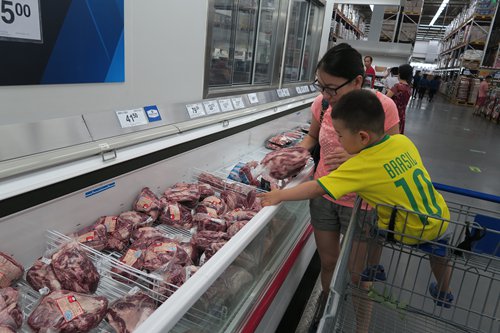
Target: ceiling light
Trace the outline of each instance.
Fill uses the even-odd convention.
[[[374,7],[374,5],[369,5],[370,8],[373,13]]]
[[[444,9],[447,5],[449,1],[450,0],[443,0],[440,6],[435,15],[431,21],[429,25],[432,26],[441,14]]]

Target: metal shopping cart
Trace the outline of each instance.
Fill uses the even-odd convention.
[[[405,245],[399,242],[390,242],[374,234],[373,221],[360,207],[361,199],[357,200],[347,232],[344,236],[340,256],[333,276],[329,298],[317,332],[374,332],[378,333],[395,332],[485,332],[500,332],[500,205],[500,197],[439,184],[434,185],[439,190],[466,196],[468,201],[473,201],[472,197],[493,202],[493,209],[485,209],[447,201],[451,216],[449,222],[450,239],[446,242],[438,241],[416,246]],[[436,256],[446,263],[446,258],[451,271],[450,288],[454,298],[450,303],[446,297],[441,299],[433,297],[428,288],[435,280],[431,272],[429,261],[430,256]],[[369,232],[371,236],[365,244],[378,242],[382,252],[378,266],[368,274],[366,270],[355,271],[354,267],[370,267],[374,247],[367,246],[368,250],[358,251],[361,234]],[[391,206],[401,217],[417,213]],[[362,231],[355,232],[355,222],[363,224]],[[363,265],[352,265],[353,258],[362,261]],[[396,238],[405,234],[393,232]],[[374,209],[381,209],[381,204]]]

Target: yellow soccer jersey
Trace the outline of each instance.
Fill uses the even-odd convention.
[[[374,207],[378,204],[384,204],[417,212],[421,214],[407,214],[402,211],[398,211],[395,227],[395,232],[413,236],[414,238],[395,235],[395,239],[407,244],[416,244],[428,240],[434,240],[440,236],[447,230],[448,222],[426,217],[431,216],[449,219],[450,215],[448,208],[441,194],[437,192],[432,184],[430,177],[422,162],[419,152],[413,143],[403,135],[385,136],[381,141],[364,149],[357,155],[343,163],[340,167],[326,176],[319,178],[318,182],[332,198],[337,199],[348,193],[355,192],[372,206]],[[392,208],[379,206],[377,210],[378,216],[378,227],[382,229],[388,229]]]

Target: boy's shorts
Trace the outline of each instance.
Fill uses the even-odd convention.
[[[484,105],[486,101],[486,97],[477,97],[476,104],[478,106],[484,106]]]
[[[347,230],[352,213],[353,208],[337,204],[328,200],[323,197],[319,197],[310,200],[309,205],[310,208],[311,222],[315,230],[325,231],[340,232],[344,234]],[[361,210],[356,221],[356,225],[355,232],[357,239],[365,241],[368,237],[368,232],[361,232],[363,229],[366,230],[373,225],[375,213],[373,209],[368,211]]]

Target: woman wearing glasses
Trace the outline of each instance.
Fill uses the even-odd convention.
[[[314,175],[315,179],[326,175],[351,157],[341,146],[330,115],[333,106],[344,94],[357,89],[361,89],[365,75],[362,58],[359,52],[346,43],[342,43],[328,50],[317,65],[315,86],[321,93],[314,101],[311,107],[312,117],[309,133],[299,145],[311,150],[320,142],[320,158]],[[310,200],[310,206],[311,222],[314,229],[314,234],[321,263],[321,269],[320,278],[323,291],[320,295],[311,330],[314,331],[322,315],[334,269],[340,252],[340,233],[346,231],[354,203],[355,194],[349,194],[336,201],[327,196]],[[388,97],[379,92],[374,91],[384,107],[385,115],[385,132],[390,135],[399,133],[399,125],[398,111],[394,102]],[[353,243],[353,252],[350,257],[359,257],[363,259],[367,247],[366,242]],[[354,272],[362,272],[365,267],[356,267],[356,262],[351,258],[350,270]],[[360,277],[352,274],[353,282],[357,283]],[[363,260],[357,260],[358,265],[364,265]],[[364,331],[362,327],[358,327],[358,332]],[[359,229],[359,234],[363,234]]]

